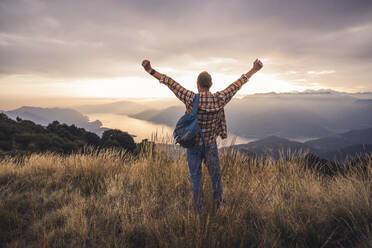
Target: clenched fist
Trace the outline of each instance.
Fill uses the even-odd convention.
[[[150,62],[150,61],[145,59],[144,61],[143,59],[142,65],[146,71],[150,73],[150,72],[152,69]]]
[[[253,69],[254,71],[258,71],[263,67],[263,63],[258,59],[256,59],[253,63]]]

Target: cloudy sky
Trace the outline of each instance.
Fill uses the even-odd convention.
[[[265,66],[239,93],[302,91],[308,89],[330,88],[335,90],[351,92],[372,91],[372,0],[366,0],[249,0],[214,1],[200,0],[133,1],[121,0],[66,0],[62,1],[44,0],[0,0],[0,97],[40,96],[81,97],[167,97],[173,94],[142,70],[141,63],[144,58],[149,59],[155,69],[172,77],[189,89],[196,90],[196,78],[199,72],[205,70],[209,71],[214,81],[213,91],[220,90],[251,68],[254,59],[261,58]]]

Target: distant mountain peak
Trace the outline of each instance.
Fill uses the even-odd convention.
[[[269,141],[273,142],[282,141],[291,141],[285,138],[273,135],[270,136],[268,136],[260,140],[261,141],[266,141],[264,142]]]
[[[299,94],[346,94],[348,93],[336,91],[331,89],[321,89],[315,90],[311,89],[307,89],[301,92],[296,92]]]
[[[283,92],[277,93],[279,92],[274,92],[258,93],[252,94],[255,95],[321,95],[348,95],[363,94],[367,95],[368,94],[372,94],[372,92],[354,92],[356,93],[338,91],[331,89],[327,88],[323,88],[321,89],[307,89],[303,91],[299,91]]]
[[[41,107],[27,106],[23,106],[9,111],[7,112],[14,111],[28,111],[34,109],[42,109]]]
[[[12,110],[6,111],[9,112],[16,112],[39,111],[47,111],[52,110],[67,111],[72,112],[70,111],[77,112],[75,109],[59,107],[43,107],[27,106],[23,106]]]

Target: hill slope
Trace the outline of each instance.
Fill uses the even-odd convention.
[[[251,156],[263,156],[265,157],[270,156],[277,159],[284,155],[289,151],[293,153],[304,152],[308,151],[313,152],[313,148],[309,146],[300,142],[293,141],[275,136],[269,136],[269,137],[256,141],[250,142],[246,144],[235,145],[234,148],[238,150]]]
[[[143,154],[138,160],[119,151],[107,150],[90,154],[61,156],[54,154],[34,154],[28,159],[0,160],[0,247],[226,247],[370,247],[372,238],[371,228],[372,218],[372,156],[363,164],[356,164],[353,170],[341,175],[326,177],[313,170],[305,169],[308,163],[298,158],[278,162],[250,160],[237,154],[220,153],[221,171],[226,208],[215,210],[209,177],[204,177],[205,207],[200,214],[194,213],[192,205],[192,194],[186,157],[172,160],[165,153]]]
[[[372,128],[368,128],[370,129],[352,130],[348,132],[335,135],[327,137],[309,141],[305,142],[305,144],[314,148],[315,149],[321,150],[325,152],[338,149],[349,146],[360,144],[372,144]]]
[[[293,141],[283,138],[272,136],[246,144],[236,145],[232,147],[251,156],[261,156],[265,157],[270,156],[277,159],[283,156],[286,157],[288,152],[294,153],[311,152],[323,158],[335,160],[342,160],[349,156],[354,156],[358,154],[372,153],[372,128],[367,128],[369,129],[354,130],[324,138],[308,141],[304,143]]]

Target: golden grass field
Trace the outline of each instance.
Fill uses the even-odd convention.
[[[147,151],[136,157],[129,155],[117,150],[106,150],[99,152],[88,148],[85,154],[75,154],[64,156],[50,153],[34,154],[25,159],[11,158],[0,161],[0,247],[372,247],[372,156],[367,157],[368,169],[363,171],[357,164],[344,175],[329,177],[308,169],[298,158],[276,161],[251,159],[237,153],[225,151],[220,153],[224,194],[227,204],[223,210],[214,209],[208,172],[203,175],[206,197],[206,206],[200,214],[194,213],[192,205],[192,196],[186,156],[172,159],[163,151]]]

